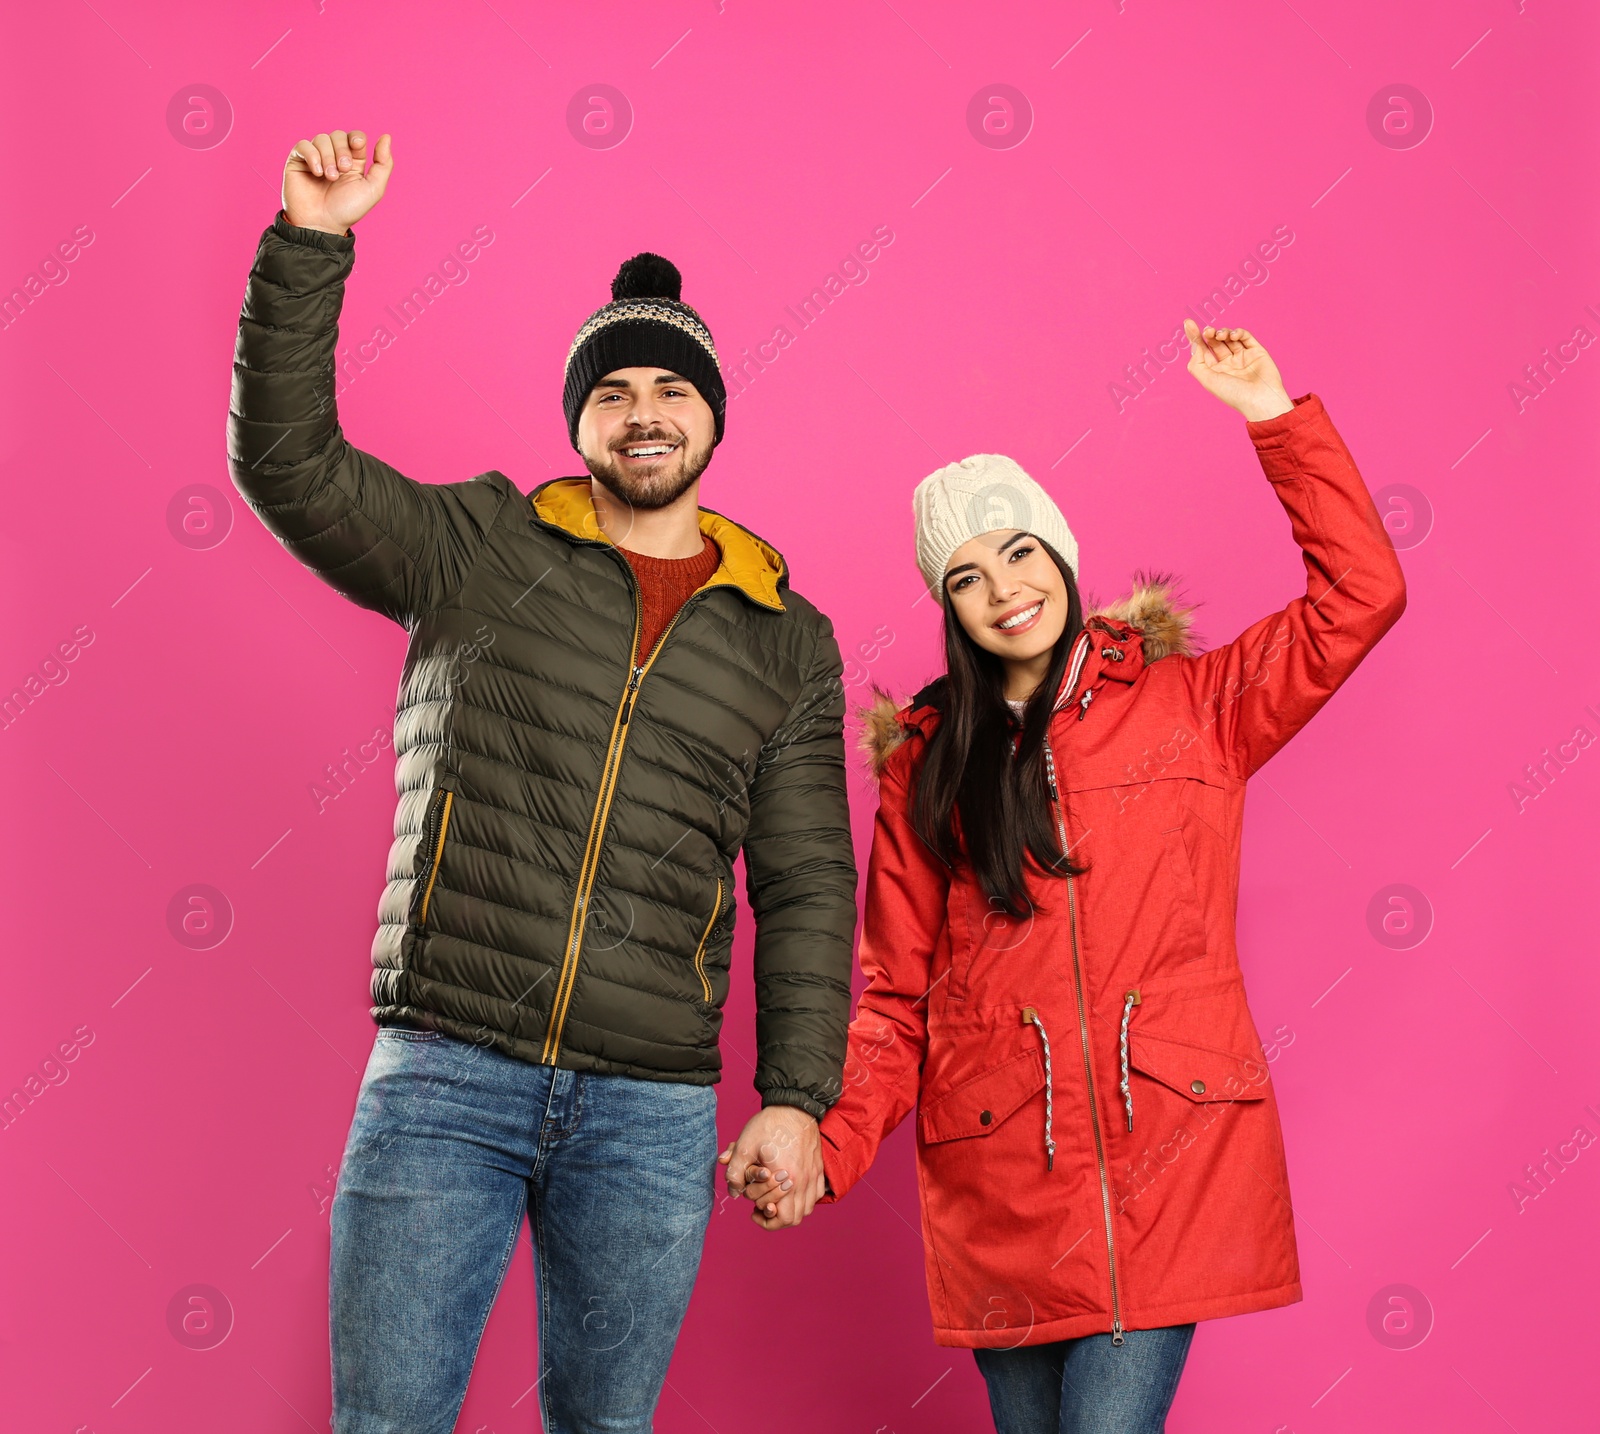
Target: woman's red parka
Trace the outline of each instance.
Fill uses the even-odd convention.
[[[881,792],[868,873],[860,959],[867,983],[851,1027],[843,1093],[821,1124],[830,1198],[843,1196],[872,1162],[881,1141],[915,1105],[926,1276],[938,1344],[1002,1348],[1221,1317],[1290,1303],[1302,1298],[1292,1208],[1274,1086],[1247,1001],[1234,937],[1245,782],[1321,708],[1405,609],[1405,583],[1395,551],[1351,456],[1314,393],[1282,415],[1246,427],[1304,556],[1308,591],[1225,646],[1198,654],[1167,583],[1148,583],[1090,619],[1073,649],[1049,733],[1060,828],[1083,877],[1028,879],[1037,911],[1019,923],[991,907],[963,860],[948,868],[912,831],[907,806],[919,757],[938,721],[936,687],[899,712],[886,702],[867,724]]]

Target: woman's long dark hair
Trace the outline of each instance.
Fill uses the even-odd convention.
[[[1004,698],[1005,672],[1001,659],[979,646],[964,630],[946,591],[943,595],[946,676],[939,701],[940,721],[924,752],[912,802],[911,822],[920,837],[949,864],[964,854],[987,898],[1012,918],[1023,919],[1034,909],[1024,885],[1024,865],[1030,858],[1038,871],[1051,876],[1081,875],[1088,867],[1074,865],[1061,849],[1052,815],[1043,753],[1045,735],[1074,642],[1083,628],[1082,602],[1070,568],[1050,545],[1034,537],[1064,576],[1068,599],[1067,621],[1044,678],[1026,704],[1013,753],[1016,722]]]

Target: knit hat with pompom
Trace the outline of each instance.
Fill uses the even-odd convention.
[[[612,301],[590,315],[578,331],[566,359],[563,402],[572,444],[576,450],[579,417],[592,386],[609,372],[628,367],[662,367],[692,382],[711,408],[715,419],[715,442],[720,443],[724,430],[726,392],[710,331],[695,310],[680,301],[682,279],[673,263],[654,253],[642,252],[623,262],[611,284]]]

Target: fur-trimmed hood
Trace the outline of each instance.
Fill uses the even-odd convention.
[[[1131,683],[1143,667],[1170,655],[1194,656],[1200,649],[1192,626],[1196,605],[1178,598],[1176,577],[1167,573],[1136,574],[1132,589],[1123,597],[1103,606],[1088,598],[1085,603],[1085,628],[1106,635],[1105,643],[1095,654],[1090,685],[1099,677]],[[874,687],[874,701],[858,709],[861,724],[858,745],[867,754],[874,777],[880,774],[890,755],[921,722],[912,720],[912,714],[927,709],[927,701],[918,702],[929,688],[904,702],[896,702],[887,692]],[[1084,661],[1076,675],[1069,666],[1065,686],[1072,687],[1090,665]]]

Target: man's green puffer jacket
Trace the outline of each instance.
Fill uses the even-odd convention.
[[[757,1087],[765,1104],[793,1104],[819,1117],[839,1095],[846,1044],[856,879],[845,790],[842,664],[830,621],[789,588],[783,558],[764,541],[710,510],[699,521],[723,554],[713,578],[689,599],[652,653],[638,652],[638,588],[626,559],[597,528],[587,477],[551,480],[526,497],[497,470],[447,485],[415,482],[345,441],[333,405],[336,331],[355,238],[290,226],[282,211],[262,235],[240,315],[228,431],[232,480],[250,506],[293,555],[351,600],[402,623],[410,634],[395,718],[397,813],[373,952],[373,1018],[416,1022],[535,1063],[697,1084],[716,1083],[734,918],[733,864],[742,847],[756,929]]]

